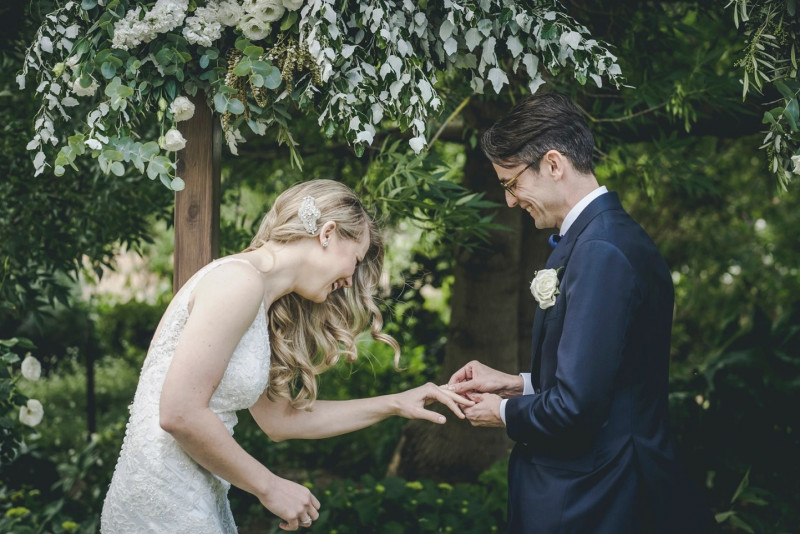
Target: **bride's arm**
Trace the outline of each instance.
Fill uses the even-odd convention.
[[[424,419],[436,423],[443,424],[446,420],[444,416],[436,412],[425,409],[426,404],[436,401],[445,405],[460,418],[465,418],[458,405],[473,406],[473,402],[450,391],[430,383],[401,393],[368,398],[339,401],[330,401],[318,400],[313,404],[313,411],[299,410],[292,407],[288,399],[271,401],[263,394],[250,410],[255,420],[264,432],[273,440],[280,441],[287,439],[316,439],[334,436],[358,430],[378,422],[390,416],[396,415],[411,419]]]
[[[307,515],[316,520],[319,503],[307,488],[275,475],[238,445],[219,418],[209,407],[210,400],[223,376],[235,347],[257,314],[263,294],[263,282],[254,270],[237,262],[220,266],[206,274],[195,289],[193,305],[166,376],[160,400],[160,425],[166,432],[170,433],[185,451],[202,466],[236,486],[257,496],[263,505],[285,521],[284,528],[294,530]]]

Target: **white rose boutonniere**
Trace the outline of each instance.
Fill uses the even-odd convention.
[[[547,269],[536,271],[535,275],[530,287],[532,295],[539,304],[539,306],[542,310],[552,307],[555,303],[556,297],[559,293],[559,282],[558,273],[560,269]]]

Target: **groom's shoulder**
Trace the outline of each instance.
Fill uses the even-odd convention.
[[[576,248],[593,241],[604,241],[620,251],[629,259],[647,257],[660,254],[654,241],[644,228],[623,209],[603,211],[589,223],[577,240]]]

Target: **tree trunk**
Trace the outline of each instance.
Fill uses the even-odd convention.
[[[458,253],[451,299],[451,318],[440,383],[445,383],[454,372],[471,360],[478,360],[496,369],[509,373],[528,372],[530,365],[530,331],[533,313],[533,301],[528,289],[534,270],[544,265],[549,249],[542,232],[534,233],[531,219],[524,211],[500,206],[496,211],[495,222],[505,225],[509,230],[494,232],[488,245],[472,253],[462,250]],[[442,427],[421,421],[411,421],[406,425],[390,471],[408,479],[427,478],[446,480],[452,482],[475,481],[478,475],[495,462],[507,455],[511,443],[503,429],[475,428],[449,414],[447,424]],[[478,148],[468,148],[464,170],[465,184],[476,192],[485,192],[488,199],[505,204],[504,195],[492,166]],[[500,111],[485,103],[471,104],[467,118],[480,132],[502,115]],[[441,407],[435,407],[439,412],[446,413]]]

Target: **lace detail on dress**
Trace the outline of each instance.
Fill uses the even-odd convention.
[[[229,261],[248,261],[236,258],[226,258],[211,263],[196,273],[174,297],[150,346],[141,373],[120,455],[104,505],[101,520],[101,532],[109,534],[139,533],[204,534],[233,533],[237,531],[227,498],[229,483],[197,464],[159,424],[159,403],[162,387],[179,338],[189,315],[188,305],[191,294],[198,281],[210,270]],[[210,402],[210,409],[215,412],[231,434],[237,421],[236,411],[251,407],[264,392],[268,384],[270,353],[266,311],[262,303],[254,321],[242,337]]]

